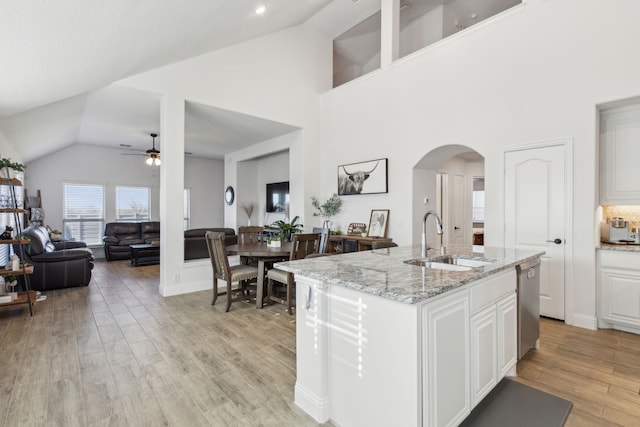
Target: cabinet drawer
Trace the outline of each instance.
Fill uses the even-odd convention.
[[[495,304],[500,298],[509,293],[515,291],[516,287],[516,274],[515,267],[497,275],[492,276],[471,286],[470,291],[470,312],[473,313],[491,304]]]
[[[636,270],[640,270],[640,252],[632,252],[601,250],[598,251],[600,267],[605,267],[620,268]]]

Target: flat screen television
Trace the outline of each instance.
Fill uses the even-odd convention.
[[[271,183],[266,184],[266,212],[284,212],[286,206],[289,202],[289,181],[285,182]]]

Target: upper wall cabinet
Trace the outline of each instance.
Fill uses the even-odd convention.
[[[625,204],[630,205],[640,205],[640,105],[628,106],[600,111],[600,204],[607,205]]]

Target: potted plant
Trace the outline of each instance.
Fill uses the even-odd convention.
[[[6,178],[10,178],[15,177],[15,172],[23,172],[26,167],[23,163],[13,162],[10,158],[6,158],[2,157],[4,158],[0,158],[0,176]],[[12,174],[11,171],[15,171]]]
[[[298,223],[299,216],[295,216],[290,222],[283,220],[276,221],[271,225],[264,228],[277,231],[277,237],[282,241],[290,241],[292,234],[300,232],[303,230],[303,224]]]
[[[281,245],[281,241],[279,236],[269,236],[267,240],[267,246],[272,247],[280,247]]]
[[[362,237],[366,237],[367,235],[367,230],[366,226],[361,229],[361,235]]]
[[[320,216],[324,218],[324,222],[323,226],[326,226],[326,228],[330,228],[330,221],[332,217],[341,211],[342,205],[342,201],[338,194],[334,193],[325,203],[321,204],[318,199],[314,195],[312,198],[312,205],[316,210],[313,215],[316,216]]]

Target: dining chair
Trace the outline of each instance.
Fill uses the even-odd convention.
[[[231,266],[230,268],[224,240],[225,236],[224,233],[208,231],[205,236],[210,257],[213,269],[213,295],[212,306],[216,303],[217,297],[226,294],[227,303],[226,312],[228,312],[233,302],[246,300],[248,295],[245,295],[250,289],[257,290],[257,283],[250,283],[250,280],[258,278],[258,271],[257,267],[243,264]],[[226,290],[221,292],[218,289],[218,280],[224,280],[226,283]],[[236,290],[236,295],[234,298],[233,285],[234,282],[238,282],[238,286]]]
[[[292,315],[293,299],[293,289],[295,282],[293,273],[274,268],[267,271],[267,288],[268,286],[267,301],[269,302],[273,301],[282,304],[286,304],[289,315]],[[289,259],[291,261],[305,258],[310,254],[315,253],[319,247],[321,237],[319,233],[301,233],[299,234],[293,234],[292,246]],[[274,282],[278,282],[285,285],[286,289],[286,299],[282,299],[273,293]]]
[[[262,241],[262,235],[265,227],[259,226],[242,226],[238,228],[238,244],[259,243]]]
[[[327,249],[327,245],[330,231],[329,228],[323,227],[314,227],[313,226],[312,233],[316,233],[320,234],[320,238],[319,247],[317,251],[316,252],[320,254],[326,253]]]

